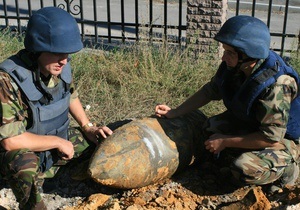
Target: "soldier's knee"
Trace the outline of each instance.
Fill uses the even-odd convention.
[[[263,170],[259,167],[258,167],[251,165],[252,166],[238,162],[234,162],[231,166],[232,173],[235,178],[241,181],[245,181],[246,183],[251,180],[251,181],[256,180],[260,180],[263,174],[264,174],[264,170]]]
[[[13,173],[15,174],[21,171],[27,171],[29,170],[33,172],[37,172],[39,163],[39,159],[37,155],[33,152],[29,150],[25,149],[21,149],[23,150],[13,151],[14,154],[11,154],[10,157],[11,159],[9,160],[8,169],[10,174]]]
[[[271,171],[271,170],[267,164],[252,157],[247,155],[243,156],[242,156],[234,161],[231,167],[233,176],[240,181],[245,183],[246,184],[255,184],[259,185],[268,184]]]

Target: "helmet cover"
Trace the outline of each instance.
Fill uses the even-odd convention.
[[[249,57],[257,59],[263,59],[267,58],[269,54],[270,42],[271,39],[269,30],[266,24],[260,20],[254,17],[250,16],[242,15],[238,15],[240,16],[235,16],[227,20],[221,28],[217,34],[214,39],[220,42],[231,46],[245,54]]]
[[[74,53],[81,50],[83,47],[78,26],[76,20],[69,13],[62,9],[55,7],[45,7],[35,12],[30,18],[28,23],[24,41],[24,45],[27,50],[31,52],[42,52],[65,53]]]

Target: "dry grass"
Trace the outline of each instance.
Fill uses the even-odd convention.
[[[175,107],[196,91],[211,78],[214,74],[220,61],[220,58],[213,59],[208,54],[199,55],[197,59],[189,55],[189,49],[181,50],[160,46],[151,46],[144,43],[141,43],[110,51],[106,51],[87,48],[78,53],[71,55],[74,79],[80,95],[81,100],[84,106],[92,106],[87,112],[93,122],[104,124],[130,118],[149,116],[153,114],[155,105],[159,103],[167,104],[172,107]],[[23,47],[22,41],[22,37],[12,36],[7,32],[3,31],[0,35],[0,61],[15,53]],[[201,109],[208,116],[221,112],[224,108],[221,102],[215,102],[205,106]],[[291,64],[300,72],[300,60],[299,56],[296,52],[291,54]]]
[[[203,58],[196,59],[189,57],[187,52],[183,52],[173,49],[171,50],[163,47],[141,46],[135,46],[110,52],[105,52],[97,50],[92,50],[84,51],[73,56],[72,67],[73,65],[74,74],[77,79],[77,86],[81,96],[82,103],[92,105],[88,115],[93,117],[95,121],[106,124],[106,123],[127,118],[132,118],[153,115],[155,104],[164,103],[173,107],[177,106],[209,80],[216,70],[214,67],[218,61],[207,60]]]

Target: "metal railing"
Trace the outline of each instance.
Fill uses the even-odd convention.
[[[150,0],[41,0],[37,1],[25,0],[20,1],[16,0],[2,0],[3,4],[0,8],[0,24],[3,27],[13,27],[19,32],[23,32],[27,21],[34,10],[48,6],[55,6],[64,9],[73,15],[76,19],[80,27],[83,40],[92,42],[95,44],[102,42],[112,43],[114,41],[118,40],[122,42],[133,40],[138,41],[142,39],[150,41],[160,41],[165,40],[168,42],[181,44],[185,39],[186,26],[185,21],[186,5],[183,5],[183,0],[170,1],[164,0],[161,2]],[[176,15],[176,21],[174,18]]]
[[[270,31],[271,37],[278,37],[281,42],[278,47],[273,48],[274,51],[280,51],[282,55],[284,52],[291,52],[291,48],[287,49],[286,44],[287,39],[290,40],[298,40],[298,47],[295,43],[296,50],[299,51],[300,33],[300,26],[298,23],[298,27],[292,32],[286,30],[289,24],[288,20],[288,16],[293,14],[294,17],[298,16],[298,20],[300,17],[300,0],[259,0],[261,1],[253,0],[229,0],[229,1],[235,9],[235,15],[239,15],[243,10],[249,10],[252,17],[253,16],[257,16],[257,11],[265,11],[266,15],[266,23],[269,28],[271,28],[272,18],[272,13],[276,12],[281,14],[282,18],[282,31],[274,32]],[[294,4],[295,6],[291,5]]]
[[[187,0],[33,0],[2,0],[2,6],[0,3],[0,27],[4,28],[8,27],[13,28],[20,33],[24,32],[28,19],[35,10],[48,6],[55,6],[64,9],[73,15],[76,19],[80,27],[82,38],[87,45],[92,45],[106,43],[133,42],[142,40],[154,42],[163,42],[172,43],[185,46],[186,41],[186,26]],[[300,32],[288,32],[287,27],[289,24],[289,14],[290,2],[300,0],[280,0],[286,4],[280,9],[283,16],[283,25],[281,31],[271,32],[272,37],[280,38],[280,45],[273,50],[283,52],[291,51],[286,46],[287,39],[298,39],[298,49],[299,51]],[[251,10],[251,15],[255,17],[262,4],[256,0],[228,0],[229,5],[235,10],[235,15],[241,14],[244,9],[243,6],[248,5],[247,10]],[[280,2],[277,0],[263,0],[266,2],[264,10],[267,15],[266,20],[266,24],[270,27],[273,20],[272,15],[275,6],[274,2]]]

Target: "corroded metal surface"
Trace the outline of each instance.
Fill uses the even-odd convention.
[[[113,135],[104,140],[98,147],[92,157],[88,171],[93,179],[97,182],[101,184],[124,189],[142,187],[172,176],[174,174],[190,164],[195,154],[195,142],[200,135],[202,124],[206,118],[201,112],[197,111],[183,117],[174,119],[150,118],[152,117],[134,120],[116,129]]]

